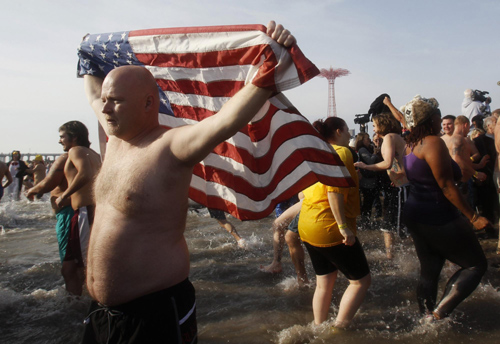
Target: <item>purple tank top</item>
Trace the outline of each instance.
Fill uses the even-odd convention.
[[[426,224],[437,225],[443,225],[457,218],[461,214],[458,210],[444,195],[433,175],[430,167],[425,160],[420,159],[411,152],[403,158],[405,171],[410,184],[410,194],[403,210],[403,216],[404,220]],[[454,180],[459,181],[462,176],[460,168],[452,159],[452,165]]]

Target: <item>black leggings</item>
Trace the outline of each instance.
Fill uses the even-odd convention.
[[[421,313],[429,313],[433,311],[440,317],[448,316],[457,306],[475,290],[487,268],[486,258],[469,222],[461,215],[459,218],[445,225],[436,226],[407,222],[406,224],[412,236],[421,267],[420,279],[417,289],[417,297]],[[437,292],[439,277],[446,259],[461,267],[448,281],[443,295],[436,307]]]
[[[373,188],[360,188],[361,193],[363,197],[363,202],[361,206],[361,214],[364,218],[365,216],[365,221],[369,222],[372,213],[372,209],[374,202],[376,198],[379,194],[379,189],[376,187]]]

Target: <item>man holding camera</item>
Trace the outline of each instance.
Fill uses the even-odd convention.
[[[464,99],[462,103],[462,115],[466,117],[470,120],[477,115],[484,115],[481,111],[481,107],[483,106],[482,102],[478,100],[475,100],[474,93],[473,89],[468,89],[464,91]]]

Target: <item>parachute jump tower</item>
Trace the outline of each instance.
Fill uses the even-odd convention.
[[[334,69],[331,66],[330,69],[321,69],[319,76],[327,79],[329,84],[328,112],[328,117],[337,117],[336,107],[334,83],[336,78],[348,75],[350,74],[350,71],[345,69],[340,68]]]

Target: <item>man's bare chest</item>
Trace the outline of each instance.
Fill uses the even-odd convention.
[[[184,181],[178,177],[178,171],[165,159],[152,158],[148,159],[144,156],[131,155],[127,156],[116,155],[117,158],[111,158],[108,154],[95,183],[95,193],[97,205],[104,204],[108,204],[120,211],[129,214],[139,214],[151,211],[164,204],[166,200],[175,198],[179,188],[189,188],[189,181]]]

